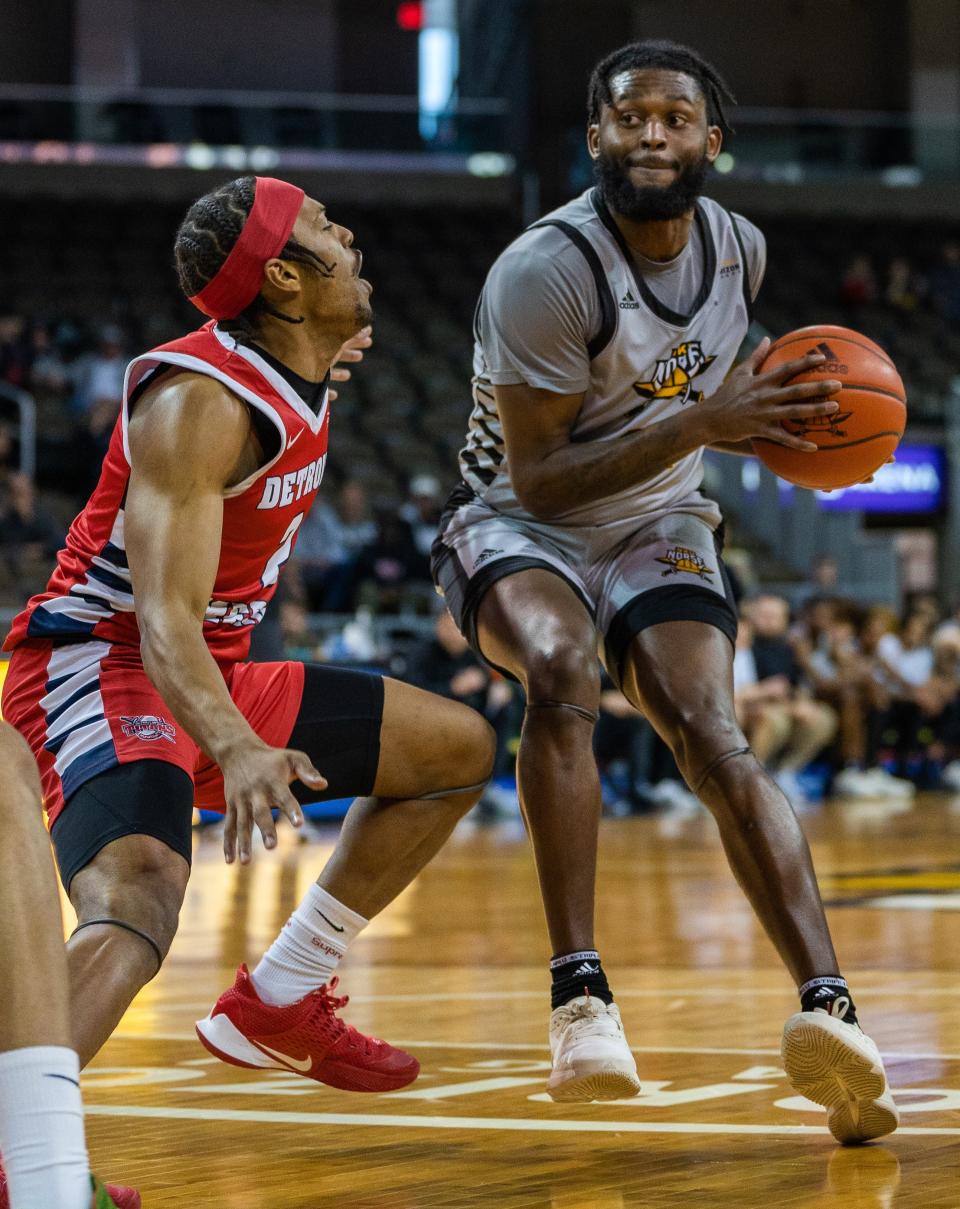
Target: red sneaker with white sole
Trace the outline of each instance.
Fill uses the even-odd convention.
[[[416,1080],[420,1067],[417,1059],[381,1040],[364,1035],[337,1017],[336,1012],[348,1003],[348,997],[333,997],[339,979],[335,978],[292,1005],[274,1006],[261,1001],[245,965],[240,965],[234,986],[219,998],[209,1016],[195,1025],[199,1039],[211,1053],[228,1063],[243,1067],[291,1071],[344,1091],[381,1092],[399,1089]]]
[[[141,1197],[138,1191],[132,1188],[109,1185],[104,1187],[91,1176],[93,1188],[92,1209],[141,1209]],[[6,1177],[0,1166],[0,1209],[10,1209],[10,1203]],[[105,1201],[104,1194],[110,1199]]]

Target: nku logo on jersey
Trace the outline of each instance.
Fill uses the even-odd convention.
[[[678,399],[681,404],[702,401],[703,392],[692,388],[692,379],[703,372],[716,360],[716,356],[706,356],[699,341],[688,341],[673,348],[669,357],[657,361],[651,380],[633,383],[634,391],[648,402],[658,399]]]

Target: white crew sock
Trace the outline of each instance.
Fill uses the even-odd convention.
[[[289,1005],[329,981],[350,944],[369,921],[347,908],[323,889],[314,884],[252,973],[253,986],[264,1002],[275,1005]]]
[[[11,1209],[89,1209],[92,1198],[79,1081],[78,1054],[64,1047],[42,1046],[0,1052],[0,1151],[9,1188]]]

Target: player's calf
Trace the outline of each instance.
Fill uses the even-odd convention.
[[[189,871],[184,859],[150,836],[127,836],[108,845],[72,879],[69,891],[79,924],[67,945],[74,1019],[74,1037],[82,1064],[89,1062],[109,1036],[138,991],[159,972],[176,932]]]

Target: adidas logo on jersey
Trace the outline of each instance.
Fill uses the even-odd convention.
[[[628,288],[619,304],[620,309],[639,309],[639,303]]]
[[[475,561],[474,566],[475,570],[487,561],[495,556],[503,553],[503,549],[486,548],[480,553]]]

